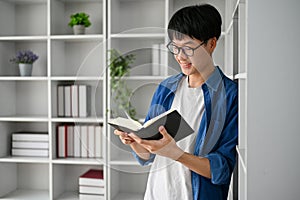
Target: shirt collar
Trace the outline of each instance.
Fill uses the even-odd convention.
[[[208,78],[205,83],[206,85],[214,91],[217,91],[219,85],[224,75],[218,66],[216,66],[213,72]]]

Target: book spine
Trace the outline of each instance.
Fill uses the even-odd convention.
[[[83,158],[87,158],[88,156],[88,126],[84,125],[83,124],[80,128],[81,144],[81,157]]]
[[[90,86],[86,85],[79,85],[79,117],[86,117],[90,115],[91,109],[90,104],[91,106],[91,97],[90,99],[91,94],[91,90]]]
[[[86,200],[105,200],[105,199],[104,195],[87,194],[79,194],[79,199]]]
[[[76,125],[74,127],[74,157],[80,157],[81,155],[81,141],[80,136],[81,138],[80,134],[81,136],[80,131],[80,126]]]
[[[84,186],[80,185],[79,188],[79,193],[90,194],[98,194],[100,195],[105,193],[105,189],[104,187],[100,187]]]
[[[67,125],[63,125],[58,127],[57,141],[58,147],[58,157],[62,158],[67,157],[68,152],[67,149],[68,151],[67,143],[68,139],[67,134],[68,136],[67,129]]]
[[[72,107],[71,100],[71,86],[65,86],[64,89],[64,100],[65,110],[65,114],[63,114],[67,117],[71,117],[71,111]]]
[[[96,126],[95,129],[95,157],[97,158],[101,158],[102,156],[102,147],[103,149],[102,142],[102,127],[100,126]]]
[[[105,183],[103,179],[89,178],[79,178],[79,185],[86,186],[104,187],[105,185]]]
[[[72,108],[71,111],[72,117],[78,117],[79,115],[79,96],[78,87],[79,89],[78,85],[72,85],[71,88],[71,104]]]
[[[64,86],[60,85],[58,86],[57,87],[57,113],[58,117],[63,117],[65,113],[64,107],[65,109],[64,100]]]
[[[88,127],[88,157],[90,158],[94,158],[95,156],[95,126],[91,125],[89,126]]]
[[[74,155],[74,126],[70,125],[67,128],[67,157],[73,157]]]
[[[48,134],[33,134],[17,133],[13,133],[12,136],[12,140],[19,141],[42,141],[47,142],[49,141],[49,137]]]
[[[16,149],[12,148],[12,155],[15,156],[25,156],[42,157],[47,157],[49,156],[49,152],[48,150],[36,149]]]
[[[13,141],[12,144],[12,148],[23,148],[28,149],[26,148],[31,149],[48,149],[49,147],[49,143],[47,142],[34,142],[24,141],[26,142],[22,141]]]

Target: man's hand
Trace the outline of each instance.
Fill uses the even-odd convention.
[[[130,146],[134,152],[135,151],[137,155],[141,158],[145,160],[148,160],[150,158],[150,154],[149,151],[139,144],[135,142],[135,141],[128,133],[117,130],[115,130],[114,133],[115,135],[119,136],[119,137],[123,144],[130,145]]]
[[[119,137],[123,144],[129,145],[135,142],[128,134],[128,133],[117,130],[115,130],[114,133],[115,135],[119,136]]]
[[[146,149],[151,153],[170,158],[174,160],[176,160],[181,157],[184,153],[184,151],[177,146],[175,140],[167,133],[166,129],[162,126],[159,127],[159,132],[162,134],[163,138],[159,140],[144,140],[139,137],[133,133],[129,133],[128,136],[134,140],[137,143]]]

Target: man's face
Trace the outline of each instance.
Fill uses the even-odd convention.
[[[210,49],[207,44],[202,41],[185,36],[181,39],[179,40],[174,38],[172,42],[172,43],[175,47],[179,49],[179,54],[175,55],[174,56],[176,60],[179,64],[183,73],[186,75],[198,74],[204,72],[205,72],[206,68],[209,66],[213,65],[213,61],[212,61]]]

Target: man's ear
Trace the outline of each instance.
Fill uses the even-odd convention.
[[[207,41],[207,46],[210,53],[211,55],[213,53],[216,47],[217,43],[217,38],[215,37],[211,38]]]

